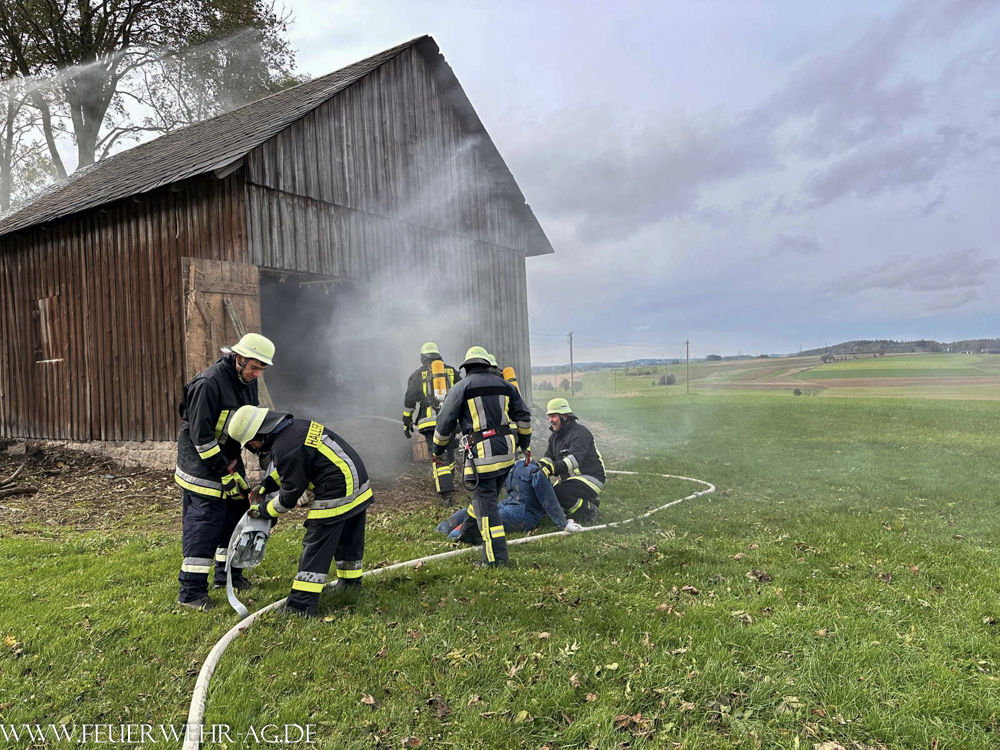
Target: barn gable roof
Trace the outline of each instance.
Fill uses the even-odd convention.
[[[31,203],[0,219],[0,236],[21,230],[216,170],[225,171],[254,149],[402,52],[412,47],[421,53],[440,86],[444,95],[458,113],[464,127],[481,136],[487,157],[509,177],[511,188],[523,203],[523,195],[450,67],[445,61],[433,39],[425,35],[396,46],[321,77],[279,92],[221,115],[166,134],[79,170],[41,193]],[[553,249],[529,206],[524,202],[525,217],[532,239],[529,255],[552,253]]]

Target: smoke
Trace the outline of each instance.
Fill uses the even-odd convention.
[[[502,294],[495,280],[468,277],[465,253],[492,251],[482,243],[469,239],[462,226],[472,196],[484,196],[497,190],[490,175],[476,181],[474,166],[481,143],[478,137],[466,137],[446,160],[433,164],[420,155],[440,152],[437,144],[414,144],[413,151],[420,189],[360,218],[373,234],[367,238],[382,245],[369,259],[362,279],[326,281],[287,278],[283,285],[275,276],[262,278],[262,319],[265,334],[276,340],[276,367],[266,375],[278,407],[324,423],[356,446],[374,476],[395,476],[411,468],[411,443],[404,438],[401,423],[391,424],[381,419],[360,419],[364,414],[400,420],[408,376],[420,366],[420,348],[425,341],[437,343],[445,363],[458,369],[469,346],[483,345],[505,365],[513,354],[479,331],[485,331],[481,296]],[[402,185],[415,180],[397,177]],[[424,439],[416,433],[411,440]]]

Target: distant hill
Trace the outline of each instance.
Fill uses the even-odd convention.
[[[952,342],[939,342],[931,340],[898,341],[890,340],[855,340],[840,343],[827,347],[813,349],[800,352],[802,356],[813,356],[826,354],[843,355],[884,353],[888,354],[899,353],[954,352],[963,352],[1000,351],[1000,338],[964,340]]]

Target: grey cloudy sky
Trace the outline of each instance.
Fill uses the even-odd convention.
[[[455,71],[556,249],[556,255],[528,260],[529,304],[534,364],[566,362],[566,340],[545,334],[577,333],[576,360],[678,355],[683,348],[622,347],[588,341],[675,344],[690,338],[692,355],[791,352],[851,338],[958,338],[1000,336],[998,167],[1000,145],[1000,4],[993,0],[919,0],[915,2],[746,2],[742,0],[690,0],[686,2],[343,2],[287,0],[300,71],[315,77],[422,33],[431,33]]]

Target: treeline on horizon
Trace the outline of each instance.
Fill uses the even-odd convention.
[[[751,355],[710,355],[706,358],[692,358],[692,360],[729,360],[789,356],[820,356],[826,354],[838,355],[923,353],[1000,352],[1000,338],[986,338],[943,342],[922,339],[910,341],[880,340],[855,340],[784,355],[769,354]],[[578,373],[611,368],[640,368],[682,364],[684,360],[677,358],[646,358],[626,361],[575,363],[574,368]],[[532,374],[540,375],[567,372],[569,368],[569,363],[560,365],[532,366]]]

